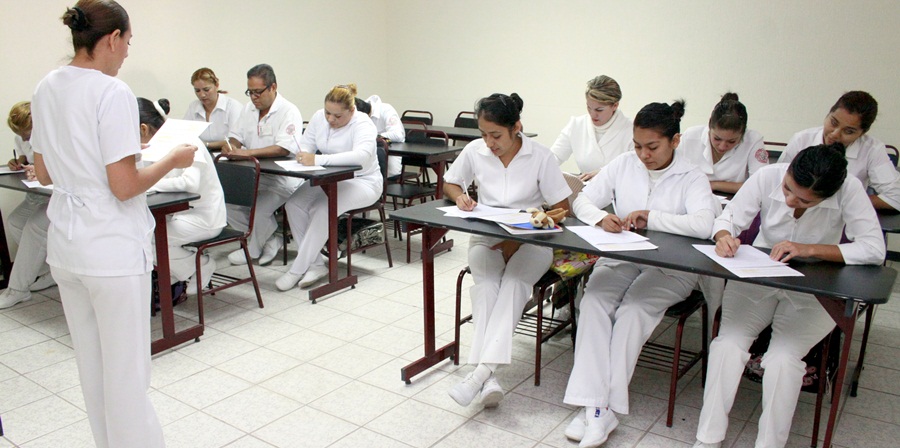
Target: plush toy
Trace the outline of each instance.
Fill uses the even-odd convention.
[[[530,208],[525,211],[532,214],[531,223],[535,228],[548,229],[554,228],[557,223],[561,223],[565,220],[567,213],[566,209],[558,208],[553,210],[545,211],[535,208]]]

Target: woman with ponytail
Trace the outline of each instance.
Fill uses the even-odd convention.
[[[690,162],[698,166],[708,177],[712,190],[728,193],[736,193],[746,179],[760,168],[768,164],[768,154],[764,147],[763,136],[758,132],[747,128],[748,116],[745,106],[740,102],[737,94],[730,92],[725,94],[713,109],[708,125],[691,127],[683,133],[679,150]]]
[[[516,93],[510,95],[494,94],[477,101],[475,111],[482,138],[469,142],[444,176],[444,195],[463,210],[471,210],[477,205],[466,192],[470,185],[477,182],[480,202],[489,206],[519,209],[540,208],[543,202],[551,205],[563,217],[568,211],[568,197],[571,192],[550,150],[522,134],[521,112],[524,102]],[[472,235],[469,242],[468,259],[474,282],[470,292],[475,329],[468,363],[476,365],[474,371],[450,389],[449,394],[460,406],[468,406],[478,395],[484,407],[497,406],[505,394],[495,375],[498,367],[511,362],[513,332],[531,295],[533,285],[546,273],[552,262],[553,252],[551,248],[526,244],[495,238]]]
[[[580,306],[573,367],[564,399],[567,404],[584,406],[564,431],[567,437],[580,442],[580,447],[594,447],[602,445],[619,423],[615,414],[629,414],[628,387],[642,347],[661,320],[667,308],[685,299],[698,284],[698,275],[628,262],[600,258],[586,284]],[[634,151],[623,154],[614,159],[587,185],[574,202],[574,214],[583,222],[601,227],[608,232],[619,232],[632,228],[653,230],[706,239],[721,208],[711,191],[707,177],[696,167],[675,154],[680,142],[680,120],[684,113],[684,103],[677,100],[674,104],[652,103],[641,109],[634,119],[633,136]],[[611,204],[615,214],[602,210]]]
[[[790,164],[777,164],[763,167],[747,180],[716,221],[712,233],[718,256],[733,257],[740,249],[741,241],[735,237],[748,227],[758,213],[761,219],[760,231],[752,245],[771,249],[771,259],[786,261],[799,257],[849,264],[881,264],[885,256],[885,247],[875,211],[868,200],[862,182],[848,173],[843,144],[810,146],[799,152]],[[728,418],[752,344],[762,330],[772,324],[772,335],[768,349],[761,362],[764,369],[762,409],[756,443],[757,447],[783,447],[786,443],[806,368],[802,358],[835,327],[834,321],[813,295],[739,282],[728,282],[723,296],[721,329],[716,339],[711,343],[707,376],[695,447],[719,447],[727,430]],[[840,243],[843,230],[850,242]]]
[[[225,146],[225,141],[228,137],[230,131],[237,128],[241,112],[244,106],[238,101],[225,95],[229,92],[220,89],[219,79],[211,69],[204,67],[195,71],[190,78],[197,100],[190,103],[184,116],[184,120],[191,120],[209,122],[209,127],[199,136],[209,150],[218,150]]]

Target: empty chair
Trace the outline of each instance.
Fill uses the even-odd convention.
[[[414,110],[405,110],[401,115],[400,119],[404,123],[422,123],[426,125],[433,125],[433,115],[430,111]]]

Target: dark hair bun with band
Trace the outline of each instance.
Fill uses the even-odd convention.
[[[86,30],[90,25],[84,12],[81,8],[75,6],[75,7],[67,9],[63,16],[63,23],[69,27],[73,31],[77,32]]]
[[[509,95],[495,93],[478,101],[475,106],[475,113],[477,117],[486,119],[488,121],[512,129],[520,119],[524,104],[523,100],[516,92]]]
[[[670,139],[674,138],[675,135],[680,133],[680,122],[685,112],[685,104],[684,100],[677,100],[670,105],[663,103],[651,103],[643,107],[635,117],[633,123],[636,128],[651,129]]]

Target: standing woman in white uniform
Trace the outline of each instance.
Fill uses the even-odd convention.
[[[163,447],[162,429],[147,394],[150,382],[150,309],[153,221],[144,192],[172,169],[191,166],[196,146],[180,145],[157,163],[138,170],[136,156],[141,152],[137,100],[126,84],[115,77],[128,53],[131,30],[127,12],[113,0],[81,0],[64,14],[61,21],[71,29],[75,55],[70,64],[50,72],[37,86],[32,103],[36,177],[43,185],[55,185],[48,209],[50,223],[47,260],[58,285],[76,357],[87,413],[97,447]]]
[[[339,215],[347,211],[373,204],[382,195],[383,181],[376,153],[376,127],[370,118],[364,113],[357,111],[355,106],[356,84],[334,86],[325,96],[324,107],[314,114],[299,142],[300,151],[296,157],[298,162],[306,166],[359,165],[363,168],[354,173],[354,178],[338,182],[337,206]],[[308,287],[328,275],[328,269],[320,252],[328,238],[328,198],[320,187],[304,183],[291,195],[285,206],[292,232],[298,243],[298,254],[288,271],[275,282],[279,290],[286,291],[299,284],[301,288]]]
[[[220,89],[219,80],[212,69],[204,67],[195,71],[190,78],[197,100],[190,103],[184,116],[184,120],[189,120],[209,122],[209,127],[199,136],[209,150],[221,150],[231,130],[237,127],[239,118],[244,106],[238,101],[225,95],[229,92]]]
[[[600,258],[586,284],[580,308],[573,366],[564,400],[567,404],[584,406],[584,411],[577,414],[564,432],[568,438],[581,441],[579,447],[594,447],[602,445],[619,423],[614,413],[629,414],[629,385],[641,349],[663,317],[667,308],[685,299],[698,284],[698,275],[628,262]],[[706,175],[675,152],[680,140],[680,120],[684,112],[684,102],[678,101],[669,106],[663,103],[650,103],[635,116],[633,135],[634,151],[618,156],[587,185],[574,202],[574,213],[583,222],[599,226],[610,233],[631,228],[646,229],[706,239],[721,208],[711,191]],[[602,210],[611,204],[616,213],[612,215]]]
[[[389,142],[396,142],[400,143],[405,142],[406,135],[406,131],[398,113],[394,107],[388,103],[384,103],[378,95],[373,95],[364,100],[357,98],[356,101],[357,108],[368,114],[375,124],[379,135]],[[400,174],[402,170],[402,157],[396,156],[390,156],[388,160],[388,177],[392,177]]]
[[[841,96],[826,116],[823,127],[812,128],[796,133],[791,139],[778,161],[780,163],[788,163],[803,149],[809,146],[839,142],[846,148],[845,154],[848,162],[847,172],[861,180],[864,187],[873,189],[875,193],[868,196],[875,209],[900,210],[900,175],[887,155],[885,144],[867,133],[877,116],[878,106],[876,101],[869,93],[862,91],[850,91]]]
[[[692,126],[682,134],[679,152],[708,176],[712,190],[727,193],[735,193],[746,179],[761,167],[768,164],[768,154],[764,147],[763,136],[758,132],[747,128],[748,115],[745,106],[740,102],[737,94],[729,92],[722,96],[721,100],[714,108],[707,126]]]
[[[619,84],[613,79],[602,74],[588,81],[585,94],[588,114],[571,118],[550,149],[560,165],[574,154],[575,159],[583,181],[587,181],[596,175],[599,170],[620,154],[630,151],[632,147],[632,122],[618,108],[622,94]]]
[[[444,194],[463,210],[472,210],[476,204],[464,191],[474,182],[478,183],[479,202],[489,206],[521,209],[540,208],[542,203],[552,204],[551,208],[568,210],[568,196],[572,193],[549,149],[522,134],[521,111],[524,103],[516,93],[511,95],[495,94],[478,101],[474,108],[482,138],[468,143],[445,175]],[[521,317],[534,285],[549,269],[553,256],[552,249],[495,238],[472,235],[469,244],[468,259],[474,282],[470,292],[475,329],[468,363],[477,365],[465,379],[452,387],[448,393],[460,406],[468,406],[479,393],[484,407],[497,406],[505,394],[494,374],[499,366],[511,363],[513,332]]]
[[[866,193],[860,181],[848,173],[841,143],[809,147],[802,151],[789,164],[776,164],[762,168],[746,182],[716,221],[712,232],[717,254],[724,257],[734,256],[742,242],[734,236],[748,227],[758,213],[761,217],[760,232],[752,245],[771,249],[771,258],[784,261],[797,257],[811,258],[854,265],[883,263],[885,247],[875,211],[866,199]],[[786,443],[806,369],[802,358],[835,327],[834,321],[813,295],[733,281],[727,283],[722,304],[722,321],[719,335],[710,345],[709,364],[695,447],[719,447],[727,430],[728,418],[749,353],[750,346],[764,328],[772,324],[771,341],[761,363],[763,369],[762,411],[758,426],[757,447],[783,447]],[[843,229],[851,242],[840,244]]]
[[[7,289],[0,292],[0,310],[31,299],[31,292],[41,290],[55,285],[46,260],[47,230],[49,226],[49,220],[46,213],[49,200],[47,196],[29,192],[25,198],[7,218],[10,238],[18,243],[18,251],[11,271]],[[10,170],[25,170],[29,177],[33,177],[33,154],[30,142],[32,127],[31,103],[27,101],[16,103],[10,110],[7,123],[16,136],[14,140],[16,157],[7,162]]]
[[[191,202],[188,210],[166,216],[169,263],[172,284],[182,281],[187,281],[187,294],[196,294],[197,290],[195,256],[197,251],[188,249],[182,246],[191,243],[206,240],[217,236],[226,225],[226,217],[224,195],[213,161],[208,151],[200,150],[191,167],[171,171],[150,189],[160,192],[184,192],[200,194],[200,199]],[[165,122],[170,108],[168,99],[161,99],[155,102],[143,98],[138,98],[141,143],[148,143]],[[216,267],[215,260],[208,255],[203,255],[201,265],[201,285],[207,285]],[[202,142],[195,140],[194,144],[202,147]]]

